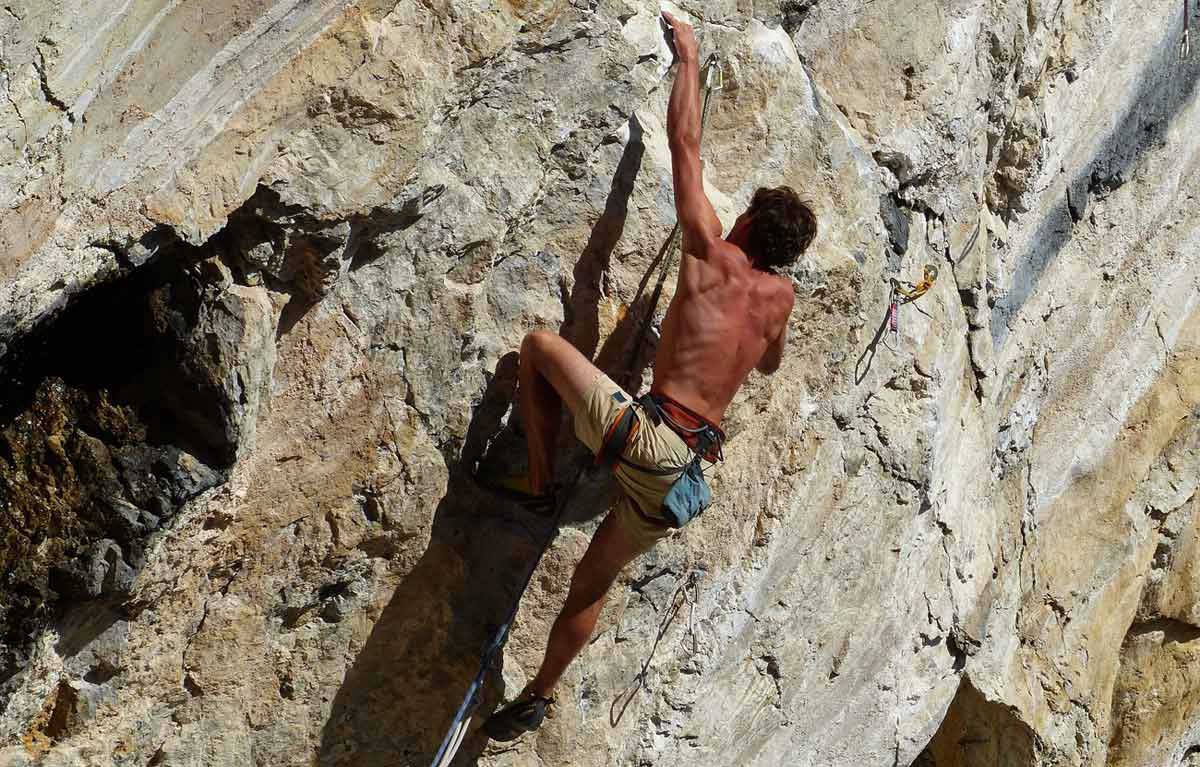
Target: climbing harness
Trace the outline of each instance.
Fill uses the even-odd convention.
[[[603,437],[595,461],[596,465],[612,469],[619,463],[644,473],[663,476],[682,471],[687,464],[663,469],[644,466],[622,457],[626,448],[639,432],[641,427],[641,418],[638,414],[638,409],[656,425],[664,423],[687,443],[692,453],[713,463],[723,461],[723,444],[726,438],[724,432],[699,415],[672,399],[661,394],[650,392],[623,408]],[[688,426],[671,416],[667,409],[676,409],[699,426]]]
[[[660,643],[684,605],[689,606],[689,613],[687,634],[691,637],[691,654],[695,655],[698,650],[694,622],[697,589],[700,579],[705,571],[700,567],[691,569],[672,595],[665,609],[654,641],[644,663],[630,684],[614,699],[610,709],[610,726],[616,727],[636,694],[645,687],[647,674]]]
[[[726,436],[722,430],[702,416],[674,399],[660,393],[651,392],[640,400],[643,408],[656,425],[663,422],[684,440],[695,454],[712,463],[724,461],[723,446]],[[686,420],[695,425],[689,426],[679,421]]]
[[[938,276],[938,268],[932,264],[927,264],[924,268],[923,277],[921,281],[915,285],[895,279],[891,280],[887,321],[887,330],[891,334],[894,345],[888,343],[886,333],[883,339],[885,346],[895,352],[899,352],[899,306],[915,302],[931,289]]]
[[[1190,10],[1190,0],[1184,0],[1183,30],[1180,48],[1180,59],[1185,60],[1189,58],[1191,53],[1190,38],[1191,15]]]
[[[597,453],[596,463],[612,469],[619,463],[641,473],[654,476],[676,476],[664,497],[660,509],[663,521],[675,529],[681,528],[697,517],[712,504],[712,495],[706,481],[702,461],[715,463],[723,460],[724,431],[668,396],[652,392],[625,407],[608,430]],[[625,448],[640,428],[643,416],[656,426],[664,423],[682,439],[688,447],[691,457],[681,465],[667,467],[645,466],[624,457]],[[668,411],[673,409],[683,418],[696,424],[688,427]]]
[[[657,281],[651,295],[649,308],[640,324],[627,358],[622,382],[627,390],[632,388],[632,375],[645,338],[654,319],[665,283],[674,261],[675,246],[680,236],[680,225],[677,219],[674,225],[643,278],[633,301],[629,306],[636,307],[651,277],[657,272]],[[709,106],[713,92],[724,89],[723,71],[718,54],[714,52],[706,60],[704,73],[705,91],[701,112],[700,133],[701,139],[706,124]]]
[[[633,405],[629,404],[621,410],[603,436],[600,447],[595,458],[595,465],[611,469],[615,467],[617,463],[624,460],[622,456],[627,445],[636,435],[640,430],[641,423]]]

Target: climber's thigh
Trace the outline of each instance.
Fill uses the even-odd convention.
[[[583,403],[584,394],[602,372],[571,344],[560,336],[548,331],[533,331],[526,336],[521,347],[521,365],[529,364],[550,383],[573,415]]]
[[[627,528],[620,524],[617,515],[610,512],[593,536],[588,548],[575,570],[564,610],[570,612],[584,608],[602,599],[625,566],[646,549],[629,532]]]

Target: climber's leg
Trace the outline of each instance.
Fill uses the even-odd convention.
[[[526,693],[549,698],[563,673],[590,639],[610,587],[627,564],[645,550],[645,546],[630,534],[627,527],[620,525],[615,511],[607,516],[594,535],[586,552],[575,570],[566,601],[550,632],[545,656],[540,669],[534,680],[527,686]]]
[[[573,414],[579,409],[584,393],[601,372],[588,359],[566,340],[551,332],[539,330],[529,333],[522,342],[519,371],[519,397],[522,422],[525,428],[529,454],[529,485],[534,494],[546,493],[553,479],[557,437],[563,403]]]
[[[510,741],[540,726],[553,699],[553,690],[569,665],[590,639],[609,590],[616,578],[628,563],[652,544],[637,536],[624,521],[623,506],[633,501],[623,496],[617,508],[607,516],[594,535],[588,548],[575,570],[566,602],[552,628],[543,662],[537,675],[513,701],[493,715],[485,724],[484,729],[493,740]]]

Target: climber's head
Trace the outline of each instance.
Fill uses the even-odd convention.
[[[754,194],[747,210],[739,216],[726,239],[746,252],[755,268],[766,271],[783,269],[793,264],[812,242],[817,230],[816,218],[811,208],[788,185],[774,188],[759,188]]]

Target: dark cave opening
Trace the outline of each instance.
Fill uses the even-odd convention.
[[[212,430],[188,428],[188,413],[211,411],[213,402],[186,376],[185,353],[180,343],[188,327],[194,326],[204,289],[195,271],[206,251],[178,242],[165,253],[131,273],[92,288],[73,301],[60,315],[13,344],[9,354],[0,360],[0,430],[7,429],[36,402],[38,388],[47,380],[58,379],[68,388],[85,392],[105,392],[113,406],[129,409],[146,430],[146,443],[154,445],[178,445],[213,466],[229,463],[229,447],[208,435]],[[115,437],[103,423],[93,421],[88,425],[104,437]]]
[[[8,351],[0,360],[0,576],[0,709],[4,706],[40,630],[85,605],[107,605],[105,615],[132,617],[146,606],[128,597],[154,537],[189,499],[224,482],[253,430],[259,405],[268,398],[276,338],[329,290],[351,257],[352,221],[319,219],[300,207],[284,204],[273,190],[263,187],[230,216],[227,226],[199,247],[181,241],[162,226],[136,241],[92,243],[113,253],[122,273],[73,298],[63,310],[20,338],[8,339]],[[281,317],[273,293],[290,295]],[[406,224],[385,219],[380,228]],[[58,645],[74,646],[68,635]],[[371,239],[360,231],[359,244]]]
[[[197,366],[194,339],[189,338],[212,283],[203,266],[211,250],[172,241],[152,260],[84,292],[54,317],[14,342],[0,364],[0,569],[5,583],[0,599],[0,685],[24,668],[36,632],[69,606],[101,598],[119,603],[142,565],[149,537],[191,497],[224,481],[237,449],[228,439],[226,404]],[[0,706],[7,696],[0,687]]]

